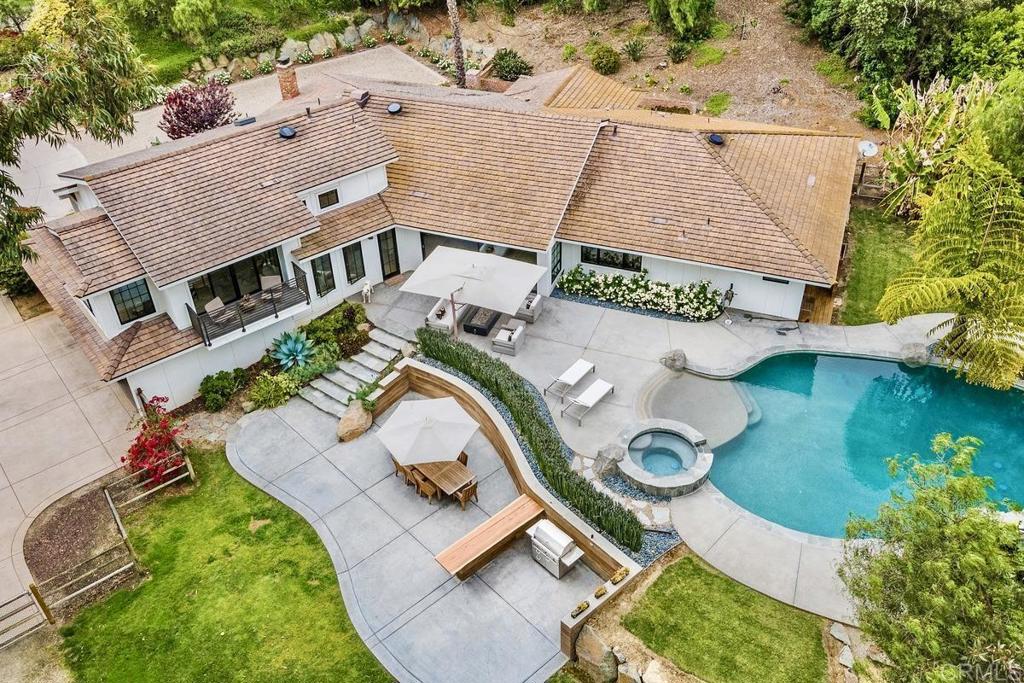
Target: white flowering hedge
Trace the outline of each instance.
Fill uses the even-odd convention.
[[[709,281],[703,280],[682,285],[648,279],[646,270],[628,277],[621,274],[610,275],[584,269],[578,265],[563,275],[559,283],[564,292],[573,295],[588,297],[629,307],[653,310],[680,316],[697,321],[705,321],[713,319],[721,313],[722,291],[712,288]]]

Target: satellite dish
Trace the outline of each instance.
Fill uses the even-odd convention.
[[[878,145],[872,141],[868,140],[863,140],[858,143],[858,149],[861,156],[866,158],[870,158],[876,156],[879,150]]]

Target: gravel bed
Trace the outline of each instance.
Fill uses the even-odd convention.
[[[603,484],[613,491],[626,497],[643,502],[659,504],[668,502],[671,497],[648,493],[640,489],[622,477],[618,474],[612,473],[604,476],[601,480]]]
[[[684,322],[708,322],[677,314],[673,314],[656,310],[626,306],[617,303],[583,295],[569,294],[560,287],[556,287],[549,296],[554,298],[597,306],[615,310],[644,315],[660,319]],[[721,311],[718,315],[709,320],[713,320],[720,316],[725,311]]]
[[[542,475],[534,454],[519,431],[507,407],[497,398],[473,379],[464,373],[432,358],[420,355],[418,360],[461,379],[471,385],[487,398],[500,414],[515,436],[534,474],[544,487],[570,509],[585,519],[573,505],[556,492]],[[663,554],[682,541],[675,531],[665,532],[645,531],[641,549],[635,552],[623,546],[602,530],[596,529],[599,533],[643,567],[647,567]],[[538,414],[558,433],[557,427],[541,394],[533,384],[523,378],[524,384],[532,395],[537,405]],[[561,440],[562,454],[570,464],[574,452]]]

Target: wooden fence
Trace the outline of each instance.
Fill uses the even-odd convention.
[[[104,493],[122,536],[127,537],[120,517],[123,512],[133,509],[151,495],[183,479],[195,480],[194,470],[188,457],[179,447],[175,453],[153,464],[152,468],[167,464],[167,468],[159,475],[151,475],[145,469],[125,475],[104,487]]]
[[[26,591],[0,604],[0,649],[10,646],[41,628],[47,621],[41,608],[34,598],[32,592]]]

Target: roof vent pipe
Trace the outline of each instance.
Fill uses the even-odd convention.
[[[725,138],[721,134],[717,133],[712,133],[706,137],[710,143],[716,146],[723,146],[725,143]]]
[[[364,108],[369,101],[370,97],[369,91],[365,90],[352,90],[351,96],[356,102],[360,108]]]
[[[297,132],[295,128],[288,126],[283,126],[279,128],[279,134],[280,138],[288,140],[293,138],[296,136]]]
[[[391,102],[387,107],[387,112],[392,115],[399,114],[402,110],[401,104],[396,102]]]

